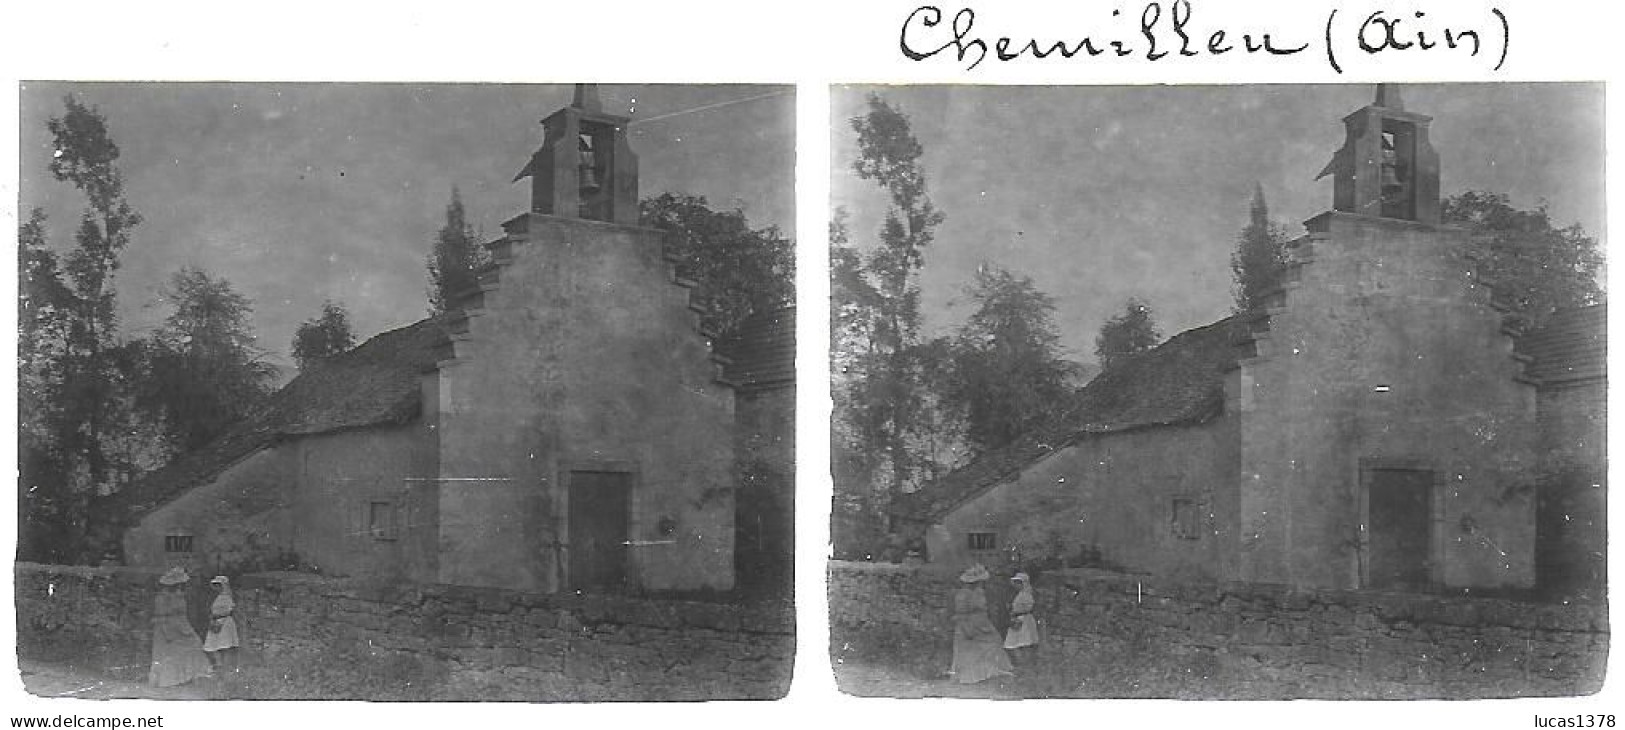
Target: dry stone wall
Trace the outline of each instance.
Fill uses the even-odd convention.
[[[341,698],[383,700],[635,701],[778,698],[788,690],[794,650],[793,616],[788,604],[747,606],[652,598],[538,594],[440,585],[375,585],[302,574],[270,573],[244,576],[237,587],[238,615],[245,639],[242,685],[251,696],[267,698]],[[144,678],[150,643],[150,609],[157,573],[123,568],[72,568],[18,564],[16,571],[19,654]]]
[[[16,634],[19,657],[97,670],[121,679],[145,679],[150,661],[150,635],[153,589],[161,572],[134,568],[116,569],[18,564],[15,571]]]
[[[1052,680],[1055,694],[1083,696],[1150,696],[1198,698],[1463,698],[1594,694],[1602,685],[1609,640],[1605,605],[1534,604],[1494,598],[1321,590],[1293,590],[1273,585],[1237,584],[1191,585],[1076,569],[1034,577],[1045,641],[1039,670]],[[835,562],[830,569],[832,653],[837,662],[885,662],[929,677],[946,669],[951,652],[947,605],[955,583],[953,574],[925,567]]]

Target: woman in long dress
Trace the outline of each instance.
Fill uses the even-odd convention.
[[[218,668],[223,666],[233,671],[238,669],[237,653],[240,643],[237,623],[234,618],[235,604],[227,576],[216,576],[210,582],[218,593],[210,607],[210,624],[203,646],[211,664]]]
[[[963,585],[954,592],[953,599],[954,649],[951,673],[959,684],[974,684],[996,677],[1012,675],[1012,669],[1009,660],[1002,647],[1002,637],[992,624],[987,612],[988,605],[981,586],[991,575],[982,565],[974,565],[959,576],[959,580]]]
[[[176,686],[211,674],[211,665],[204,652],[202,642],[188,619],[185,589],[189,577],[183,568],[173,567],[159,579],[159,589],[154,599],[152,657],[149,673],[149,683],[161,687]]]
[[[1026,669],[1031,667],[1036,654],[1039,641],[1038,627],[1034,612],[1036,602],[1027,574],[1019,571],[1010,579],[1018,591],[1010,606],[1011,623],[1003,644],[1003,648],[1010,651],[1013,665]]]

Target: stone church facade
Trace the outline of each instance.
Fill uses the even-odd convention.
[[[1542,382],[1528,371],[1533,358],[1517,351],[1488,288],[1458,256],[1465,231],[1440,224],[1439,161],[1428,141],[1430,118],[1404,109],[1396,90],[1380,86],[1376,101],[1345,118],[1346,141],[1324,173],[1334,176],[1333,209],[1306,222],[1308,233],[1290,244],[1289,270],[1260,307],[1178,335],[1080,389],[1048,425],[897,501],[893,519],[924,532],[931,561],[955,564],[1043,559],[1204,581],[1244,581],[1320,587],[1413,590],[1534,587],[1536,579],[1536,511],[1542,441],[1536,398]]]
[[[322,573],[546,592],[726,590],[734,587],[736,460],[741,441],[727,359],[710,346],[715,333],[701,332],[693,282],[677,279],[660,231],[638,226],[637,160],[626,143],[626,118],[604,114],[591,86],[578,86],[575,102],[544,120],[547,139],[518,177],[532,179],[532,209],[502,225],[506,235],[488,245],[495,263],[445,314],[376,337],[293,380],[264,409],[215,443],[183,457],[117,496],[115,510],[134,515],[122,538],[126,563],[145,566],[186,560],[208,566],[272,567],[287,561]]]

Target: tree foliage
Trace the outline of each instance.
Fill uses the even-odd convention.
[[[857,137],[859,154],[852,166],[859,178],[872,181],[888,195],[889,206],[878,234],[877,244],[865,252],[846,243],[844,229],[832,230],[839,240],[832,240],[832,316],[838,329],[836,346],[847,349],[837,375],[838,432],[846,437],[846,446],[864,465],[859,472],[887,474],[878,485],[883,493],[907,488],[933,471],[933,462],[919,442],[926,433],[928,397],[923,384],[927,362],[918,350],[919,298],[916,275],[943,215],[930,201],[920,160],[924,150],[912,132],[907,117],[878,95],[868,97],[868,113],[849,122]]]
[[[1031,278],[984,263],[965,292],[978,307],[957,331],[953,348],[954,378],[946,400],[965,414],[968,439],[976,451],[983,452],[1001,447],[1035,426],[1068,391],[1066,382],[1072,366],[1061,356],[1060,336],[1054,321],[1054,301],[1035,286]]]
[[[349,321],[349,313],[343,305],[329,300],[324,302],[321,314],[300,324],[292,341],[291,351],[299,369],[303,371],[325,359],[346,351],[355,345],[356,339]]]
[[[1161,336],[1155,325],[1154,315],[1149,305],[1139,298],[1131,298],[1126,301],[1122,312],[1104,322],[1095,340],[1097,358],[1102,370],[1110,370],[1132,356],[1152,349],[1160,342]]]
[[[121,385],[129,381],[128,363],[114,338],[117,323],[113,280],[121,253],[142,217],[124,199],[123,181],[117,163],[120,153],[100,112],[69,95],[62,115],[47,120],[55,151],[48,168],[54,179],[75,188],[87,201],[74,234],[74,246],[59,254],[48,246],[45,215],[36,209],[19,228],[19,383],[24,392],[20,399],[22,512],[20,554],[30,558],[63,562],[83,559],[91,495],[111,487],[127,470],[121,467],[119,441],[130,425],[123,420]]]
[[[715,210],[703,196],[664,193],[640,202],[642,224],[667,232],[666,249],[677,261],[678,275],[698,282],[700,293],[708,305],[701,326],[718,334],[729,332],[752,312],[793,301],[795,266],[793,242],[775,226],[752,229],[742,209]]]
[[[1255,191],[1251,202],[1249,223],[1240,233],[1230,260],[1234,281],[1233,291],[1236,311],[1244,311],[1262,304],[1262,294],[1277,286],[1285,269],[1287,260],[1285,246],[1289,238],[1284,229],[1270,221],[1264,193],[1261,185],[1255,185]]]
[[[1468,191],[1443,200],[1442,216],[1445,222],[1467,228],[1471,233],[1463,255],[1472,262],[1481,278],[1493,284],[1498,301],[1508,307],[1508,324],[1519,333],[1538,327],[1555,309],[1599,303],[1605,297],[1599,280],[1603,265],[1603,255],[1596,239],[1587,234],[1578,223],[1560,229],[1553,225],[1544,201],[1531,211],[1513,208],[1507,195],[1481,191]]]
[[[110,464],[100,442],[106,425],[102,405],[111,400],[118,375],[110,351],[116,326],[115,291],[112,281],[119,255],[129,242],[131,230],[143,220],[124,199],[122,175],[116,165],[120,152],[98,110],[70,96],[65,98],[65,114],[47,121],[56,150],[48,169],[57,180],[70,183],[88,199],[75,236],[76,246],[66,255],[63,266],[72,295],[63,377],[68,389],[62,404],[68,420],[63,432],[65,450],[84,466],[89,484],[103,484]]]
[[[165,321],[142,345],[146,376],[142,385],[140,403],[162,419],[174,451],[182,452],[198,448],[221,435],[230,424],[249,413],[269,395],[277,370],[264,360],[249,322],[252,312],[251,301],[234,290],[229,281],[188,266],[173,274],[161,295],[174,309]]]
[[[943,215],[930,200],[920,159],[925,149],[914,136],[907,116],[874,93],[868,97],[866,113],[849,121],[859,149],[851,168],[860,179],[871,181],[887,196],[888,208],[873,243],[854,246],[843,210],[831,222],[831,360],[835,406],[833,454],[836,485],[835,528],[838,554],[859,558],[880,550],[885,511],[892,494],[916,487],[944,469],[941,454],[952,446],[954,421],[941,407],[941,392],[951,373],[948,341],[919,342],[919,292],[915,278]]]
[[[445,223],[439,231],[426,265],[430,284],[429,293],[431,314],[442,314],[450,309],[455,297],[474,288],[478,282],[478,271],[490,262],[484,248],[479,245],[477,234],[466,219],[466,212],[458,190],[454,186],[446,212]]]
[[[70,558],[61,551],[69,541],[69,531],[75,520],[75,501],[70,489],[68,462],[62,446],[68,424],[61,404],[65,383],[63,378],[73,306],[72,292],[62,281],[56,254],[46,246],[45,213],[37,207],[19,227],[18,377],[19,511],[19,559],[64,562]]]
[[[25,445],[32,443],[41,448],[56,448],[62,427],[60,401],[68,339],[75,304],[72,292],[62,280],[57,254],[48,248],[45,228],[46,214],[36,207],[27,221],[19,225],[18,237],[20,266],[18,316],[19,329],[18,358],[20,434]]]

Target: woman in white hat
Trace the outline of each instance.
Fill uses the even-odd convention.
[[[227,577],[218,575],[209,581],[218,593],[210,608],[211,621],[203,646],[211,664],[218,668],[223,665],[234,671],[238,669],[237,649],[240,644],[237,624],[234,619],[235,603]]]
[[[1028,576],[1023,572],[1017,572],[1010,580],[1018,592],[1011,604],[1011,625],[1004,639],[1003,648],[1011,652],[1012,662],[1016,667],[1031,668],[1039,641],[1037,621],[1033,613],[1035,606],[1035,599]]]
[[[158,590],[154,600],[153,629],[149,683],[161,687],[180,685],[198,678],[209,676],[211,668],[198,635],[189,621],[187,613],[186,586],[190,577],[182,567],[171,568],[160,577]]]
[[[988,570],[980,565],[973,565],[958,577],[962,585],[953,594],[954,649],[951,673],[959,684],[974,684],[996,677],[1011,677],[1012,671],[1009,659],[1001,646],[1001,637],[987,614],[987,603],[981,584],[991,578]]]

